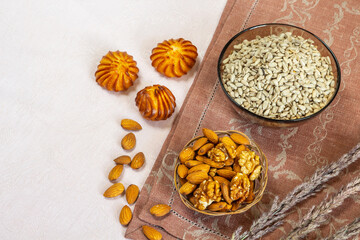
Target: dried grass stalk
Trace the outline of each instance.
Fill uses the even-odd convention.
[[[342,205],[347,198],[360,192],[360,177],[358,177],[344,187],[341,188],[338,192],[328,199],[323,200],[319,205],[313,206],[305,216],[299,221],[298,226],[293,229],[288,235],[285,239],[288,240],[298,240],[303,238],[309,233],[313,231],[318,227],[322,225],[326,222],[328,215],[336,208]]]
[[[345,226],[339,230],[331,236],[328,237],[324,240],[345,240],[349,239],[349,238],[357,235],[360,234],[360,217],[358,218],[357,218],[351,223]]]
[[[357,160],[360,156],[360,142],[355,147],[346,154],[345,154],[338,160],[317,170],[310,179],[310,180],[299,185],[291,192],[279,203],[276,197],[270,210],[255,221],[253,223],[249,230],[241,234],[241,229],[239,228],[233,233],[233,239],[237,240],[244,239],[250,240],[251,239],[257,239],[276,229],[282,224],[282,220],[287,215],[287,211],[298,203],[303,201],[322,189],[324,183],[338,175],[345,168]]]

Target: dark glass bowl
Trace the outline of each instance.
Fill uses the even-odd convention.
[[[264,24],[251,27],[242,31],[229,40],[221,52],[218,62],[218,75],[221,87],[235,109],[240,115],[245,117],[252,121],[266,126],[281,127],[291,127],[303,122],[308,119],[313,118],[322,112],[326,108],[329,106],[336,96],[340,86],[340,81],[341,77],[340,66],[334,54],[328,46],[318,37],[312,33],[304,29],[291,25],[270,23],[268,24]],[[256,38],[256,36],[265,37],[273,34],[278,35],[287,32],[291,32],[295,36],[301,36],[305,39],[310,39],[314,41],[314,45],[316,46],[322,57],[329,57],[331,61],[331,65],[334,77],[335,85],[335,89],[325,106],[318,111],[310,115],[301,118],[285,120],[281,119],[273,119],[256,114],[243,107],[234,100],[225,89],[222,79],[222,71],[223,60],[229,56],[234,49],[234,45],[242,43],[245,39],[250,41]]]

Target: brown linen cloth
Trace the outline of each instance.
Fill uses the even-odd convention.
[[[339,1],[335,0],[322,1],[318,0],[282,0],[228,0],[220,21],[197,75],[180,112],[166,141],[142,190],[134,211],[134,217],[127,230],[125,237],[135,239],[146,239],[141,231],[141,225],[156,225],[165,239],[230,239],[234,230],[241,225],[245,230],[249,228],[253,220],[257,219],[262,213],[268,211],[275,196],[282,198],[296,186],[309,178],[317,168],[335,161],[360,141],[360,93],[360,68],[355,65],[359,62],[360,40],[360,1],[356,0]],[[286,23],[302,27],[314,33],[325,41],[335,53],[341,65],[342,79],[340,90],[333,103],[317,117],[297,127],[287,128],[268,128],[250,122],[236,113],[218,83],[216,66],[219,54],[228,40],[242,29],[259,24],[271,22]],[[173,185],[173,172],[177,155],[188,140],[201,133],[202,127],[218,130],[234,129],[244,132],[259,144],[269,161],[269,180],[263,199],[255,206],[243,214],[220,217],[207,216],[188,209],[183,205]],[[360,174],[360,161],[350,166],[341,176],[331,181],[322,192],[295,207],[281,228],[263,238],[266,239],[277,239],[289,232],[314,204],[318,204],[326,195],[336,192],[341,186]],[[327,225],[309,235],[307,239],[321,239],[333,233],[342,226],[360,216],[360,197],[356,196],[348,200],[332,214]],[[164,218],[155,218],[148,212],[152,206],[160,203],[169,204],[172,208],[171,213]]]

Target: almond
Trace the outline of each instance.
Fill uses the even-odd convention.
[[[207,164],[211,167],[216,168],[222,168],[226,165],[225,164],[224,162],[217,162],[213,161],[210,159],[206,157],[202,156],[196,156],[196,159],[203,162],[203,163]]]
[[[208,210],[213,211],[219,211],[226,207],[227,205],[227,203],[225,202],[215,202],[217,203],[213,203],[207,207]]]
[[[189,169],[188,174],[190,174],[197,171],[202,171],[206,173],[208,173],[210,169],[210,166],[207,164],[200,164],[198,165],[193,167]]]
[[[185,163],[186,161],[194,159],[195,155],[195,154],[194,150],[190,147],[188,147],[184,149],[180,152],[179,156],[179,160],[180,158],[181,163]]]
[[[242,135],[237,133],[234,133],[230,135],[230,137],[235,143],[245,145],[250,145],[249,139]]]
[[[195,184],[189,183],[191,182],[187,182],[183,184],[180,189],[179,192],[184,195],[187,195],[191,193],[196,189],[197,185]]]
[[[219,211],[222,212],[230,212],[232,208],[232,205],[231,204],[227,204],[224,208]]]
[[[238,173],[242,173],[241,168],[241,167],[238,162],[239,161],[235,161],[234,165],[233,166],[233,170]]]
[[[120,176],[123,170],[123,165],[119,164],[121,165],[117,165],[114,167],[112,169],[109,173],[108,178],[110,181],[114,181],[118,179]]]
[[[141,152],[140,152],[136,154],[133,158],[130,164],[131,168],[136,169],[137,169],[143,166],[143,165],[145,161],[145,157],[143,153]]]
[[[160,232],[153,228],[149,226],[145,225],[143,227],[142,225],[142,230],[145,236],[150,240],[161,240],[162,238],[162,236]]]
[[[250,150],[244,145],[239,145],[236,150],[236,157],[239,158],[240,158],[240,153],[245,150],[245,151]]]
[[[234,171],[226,169],[219,169],[217,172],[218,175],[223,177],[227,179],[232,179],[237,173]]]
[[[208,151],[214,147],[214,144],[210,143],[207,143],[198,150],[198,155],[205,155]]]
[[[184,164],[180,164],[177,169],[177,172],[180,178],[184,178],[186,177],[188,173],[188,169]]]
[[[227,170],[231,170],[232,171],[233,170],[231,166],[226,166],[221,169]]]
[[[237,147],[236,143],[229,137],[227,136],[223,136],[225,137],[220,138],[220,142],[224,144],[224,145],[228,145],[229,146],[235,150]]]
[[[137,199],[139,194],[139,190],[138,186],[137,186],[133,184],[131,184],[126,190],[126,199],[128,203],[129,204],[131,204],[135,203]]]
[[[218,139],[219,139],[217,134],[213,131],[209,129],[205,128],[203,128],[202,131],[205,136],[206,137],[207,137],[209,141],[215,144],[218,143]]]
[[[229,158],[224,162],[225,164],[225,166],[232,166],[234,163],[234,159],[233,158]]]
[[[251,181],[250,184],[249,196],[247,197],[245,201],[246,203],[250,203],[254,200],[255,196],[254,191],[254,181]]]
[[[137,122],[133,120],[129,119],[123,119],[121,122],[121,126],[126,130],[137,131],[142,129],[142,126]]]
[[[134,147],[136,143],[136,138],[134,134],[132,133],[127,133],[129,134],[125,135],[121,142],[122,147],[126,150],[130,150],[130,149],[134,148]]]
[[[198,172],[194,172],[188,175],[186,179],[191,183],[194,184],[199,184],[205,180],[209,179],[208,178],[208,174],[204,172],[200,171],[196,171]]]
[[[159,204],[155,205],[150,209],[150,213],[155,216],[157,217],[161,217],[166,215],[170,212],[171,208],[171,207],[165,204]]]
[[[110,198],[118,196],[123,193],[125,189],[122,183],[116,183],[114,184],[105,191],[103,195],[104,195],[104,197]]]
[[[186,178],[180,178],[179,176],[179,181],[182,187],[182,185],[183,185],[187,182]]]
[[[205,156],[202,156],[198,155],[194,158],[197,160],[203,162],[207,160],[210,160],[211,162],[211,159]]]
[[[231,211],[235,211],[239,209],[240,206],[243,201],[244,200],[240,199],[238,200],[237,200],[233,202],[232,201],[232,206]]]
[[[185,162],[186,167],[191,168],[198,165],[202,164],[202,162],[195,160],[189,160]]]
[[[131,162],[131,158],[127,155],[124,155],[120,156],[118,158],[114,159],[114,162],[117,164],[129,164]]]
[[[194,142],[192,149],[195,151],[196,151],[200,148],[207,143],[208,139],[205,137],[201,137],[203,138],[200,138]]]
[[[190,198],[188,199],[192,204],[193,205],[195,206],[196,202],[196,198],[194,196],[190,196],[192,197],[188,197]]]
[[[215,176],[214,179],[215,180],[219,182],[220,184],[225,183],[229,185],[230,183],[230,181],[223,177],[219,176]]]
[[[122,209],[120,213],[119,219],[120,223],[124,226],[127,226],[131,220],[132,218],[132,212],[129,206],[125,205]]]
[[[220,184],[223,197],[225,201],[229,204],[233,203],[232,202],[232,198],[231,200],[229,193],[230,194],[229,184],[228,184],[225,182],[224,182]]]

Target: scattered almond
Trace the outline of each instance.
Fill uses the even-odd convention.
[[[110,198],[118,196],[123,193],[125,189],[122,183],[116,183],[114,184],[105,191],[103,195],[104,195],[104,197]]]
[[[127,226],[131,220],[132,218],[132,212],[129,206],[125,205],[122,209],[120,213],[119,219],[120,223],[124,226]]]
[[[134,134],[132,133],[127,133],[129,134],[125,135],[121,142],[122,147],[126,150],[130,150],[135,147],[136,142],[136,138]]]
[[[186,177],[188,173],[188,169],[184,164],[180,164],[177,169],[177,172],[180,178],[184,178]]]
[[[142,129],[142,126],[137,122],[133,120],[129,119],[123,119],[121,122],[121,126],[126,130],[137,131]]]
[[[194,184],[199,184],[205,180],[207,180],[209,176],[208,175],[207,173],[200,171],[196,171],[198,172],[194,172],[190,174],[189,173],[186,179],[191,183]]]
[[[195,151],[196,151],[201,148],[201,147],[207,143],[208,139],[205,137],[201,137],[203,138],[200,138],[194,142],[192,149]]]
[[[203,128],[202,131],[205,136],[206,137],[207,137],[209,141],[215,144],[218,143],[218,139],[219,139],[217,134],[213,131],[209,129],[205,128]]]
[[[126,199],[128,203],[129,204],[131,204],[135,203],[137,199],[139,194],[139,190],[138,186],[137,186],[133,184],[131,184],[126,190]]]
[[[141,152],[137,153],[133,158],[133,159],[130,164],[131,168],[136,169],[137,169],[143,166],[143,165],[145,161],[145,157],[143,153]]]
[[[248,139],[244,136],[241,136],[243,135],[236,133],[234,133],[230,135],[230,137],[235,143],[245,145],[249,145],[250,143]]]
[[[187,195],[191,193],[196,189],[197,185],[195,184],[189,183],[191,182],[187,182],[183,184],[180,189],[179,192],[184,195]]]
[[[114,162],[117,164],[129,164],[131,162],[131,158],[127,155],[124,155],[120,156],[118,158],[114,159]]]
[[[179,156],[179,160],[180,158],[181,163],[185,163],[186,161],[194,159],[195,155],[195,154],[194,150],[190,147],[184,149],[180,152]]]
[[[145,236],[150,240],[161,240],[162,238],[162,236],[160,232],[153,228],[149,226],[145,225],[143,227],[142,225],[142,230]]]
[[[150,209],[150,213],[155,216],[157,217],[161,217],[166,215],[170,212],[171,208],[171,207],[165,204],[159,204],[155,205]]]
[[[117,165],[114,167],[112,169],[109,173],[108,178],[110,181],[114,181],[118,179],[120,176],[123,170],[123,165],[119,164],[121,165]]]

